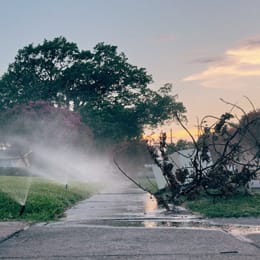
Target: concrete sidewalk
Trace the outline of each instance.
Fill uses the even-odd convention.
[[[8,221],[10,222],[0,222],[0,243],[8,239],[14,235],[20,232],[20,231],[27,230],[25,229],[29,228],[29,224],[25,222],[20,222],[14,221],[16,222],[12,222]]]
[[[231,226],[240,227],[241,231],[246,236],[250,236],[254,234],[255,237],[259,236],[259,241],[260,241],[260,218],[214,218],[207,220],[211,223],[215,225],[226,226]],[[7,240],[16,234],[22,231],[29,229],[31,225],[29,223],[23,222],[14,221],[14,222],[10,221],[8,222],[0,222],[0,243],[6,240]],[[66,226],[67,225],[63,222],[58,222],[46,224],[47,225],[54,226],[52,225],[58,226],[62,225]],[[73,221],[69,224],[73,225],[75,225],[76,221]],[[42,224],[36,224],[37,225],[35,226],[40,225]],[[260,242],[259,242],[259,246],[260,246]]]
[[[22,232],[18,232],[13,236],[0,243],[0,259],[49,259],[53,260],[62,259],[98,259],[102,260],[106,259],[155,260],[189,260],[193,259],[198,260],[208,259],[219,260],[255,260],[260,259],[260,236],[252,234],[248,237],[254,242],[240,240],[229,234],[221,230],[217,230],[174,228],[152,228],[118,227],[90,226],[77,222],[68,222],[66,223],[56,222],[54,223],[44,223],[33,225]],[[11,226],[6,223],[9,229]]]
[[[0,244],[0,259],[73,259],[134,259],[151,260],[173,259],[185,260],[192,259],[245,260],[255,260],[259,259],[260,253],[260,249],[254,245],[237,239],[222,231],[218,231],[164,228],[124,228],[92,227],[76,225],[55,225],[39,226],[35,225]]]
[[[128,185],[121,185],[118,189],[107,190],[98,194],[68,210],[65,218],[58,222],[40,223],[29,226],[28,224],[20,222],[0,222],[0,259],[80,259],[113,259],[152,260],[173,259],[186,260],[190,259],[253,260],[260,259],[260,218],[220,219],[203,219],[184,210],[177,214],[167,214],[154,208],[153,201],[144,193]]]

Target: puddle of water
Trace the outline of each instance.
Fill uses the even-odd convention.
[[[215,225],[214,227],[208,223],[204,222],[199,222],[189,221],[185,222],[181,221],[161,220],[155,219],[134,219],[136,220],[128,219],[102,219],[96,220],[92,219],[94,220],[89,220],[81,222],[81,224],[99,226],[121,227],[135,227],[156,228],[161,227],[172,228],[192,228],[196,229],[200,228],[207,229],[213,228],[216,229]]]
[[[167,228],[199,230],[223,231],[231,235],[237,239],[241,241],[253,244],[253,242],[250,238],[246,237],[251,234],[260,234],[260,226],[240,226],[228,224],[229,225],[218,224],[214,224],[210,222],[205,220],[196,219],[186,219],[186,221],[178,219],[179,220],[166,219],[164,220],[156,219],[103,219],[96,220],[92,220],[84,221],[77,224],[83,225],[99,227],[110,227],[114,228],[118,227],[125,228]]]

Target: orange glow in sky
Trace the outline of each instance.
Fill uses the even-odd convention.
[[[166,132],[167,138],[167,143],[171,143],[171,142],[175,143],[179,140],[181,139],[189,141],[192,141],[191,137],[189,135],[186,130],[182,129],[174,130],[169,129],[165,129],[164,132]],[[143,136],[144,139],[150,141],[158,142],[160,137],[160,130],[157,131],[152,134],[148,134],[148,133]],[[197,139],[198,135],[198,129],[196,128],[190,128],[189,131],[194,138]]]

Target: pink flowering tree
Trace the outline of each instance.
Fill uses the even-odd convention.
[[[91,130],[86,125],[82,123],[79,113],[70,110],[66,108],[55,107],[46,101],[31,101],[26,104],[17,105],[1,113],[1,136],[4,141],[11,143],[15,140],[24,140],[21,142],[29,146],[32,144],[43,144],[49,146],[68,146],[73,145],[89,147],[91,145],[93,137]]]

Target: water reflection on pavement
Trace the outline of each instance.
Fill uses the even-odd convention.
[[[162,208],[158,208],[157,202],[155,198],[149,194],[143,192],[127,183],[124,183],[115,189],[113,188],[106,190],[95,195],[89,199],[80,203],[76,206],[66,212],[66,216],[59,224],[110,227],[122,227],[129,228],[133,227],[148,228],[170,228],[218,230],[229,233],[240,240],[251,242],[251,241],[247,236],[251,234],[260,234],[260,219],[241,219],[241,223],[239,223],[239,219],[230,223],[224,219],[206,219],[198,215],[194,214],[182,207],[176,207],[175,212],[168,212]]]

